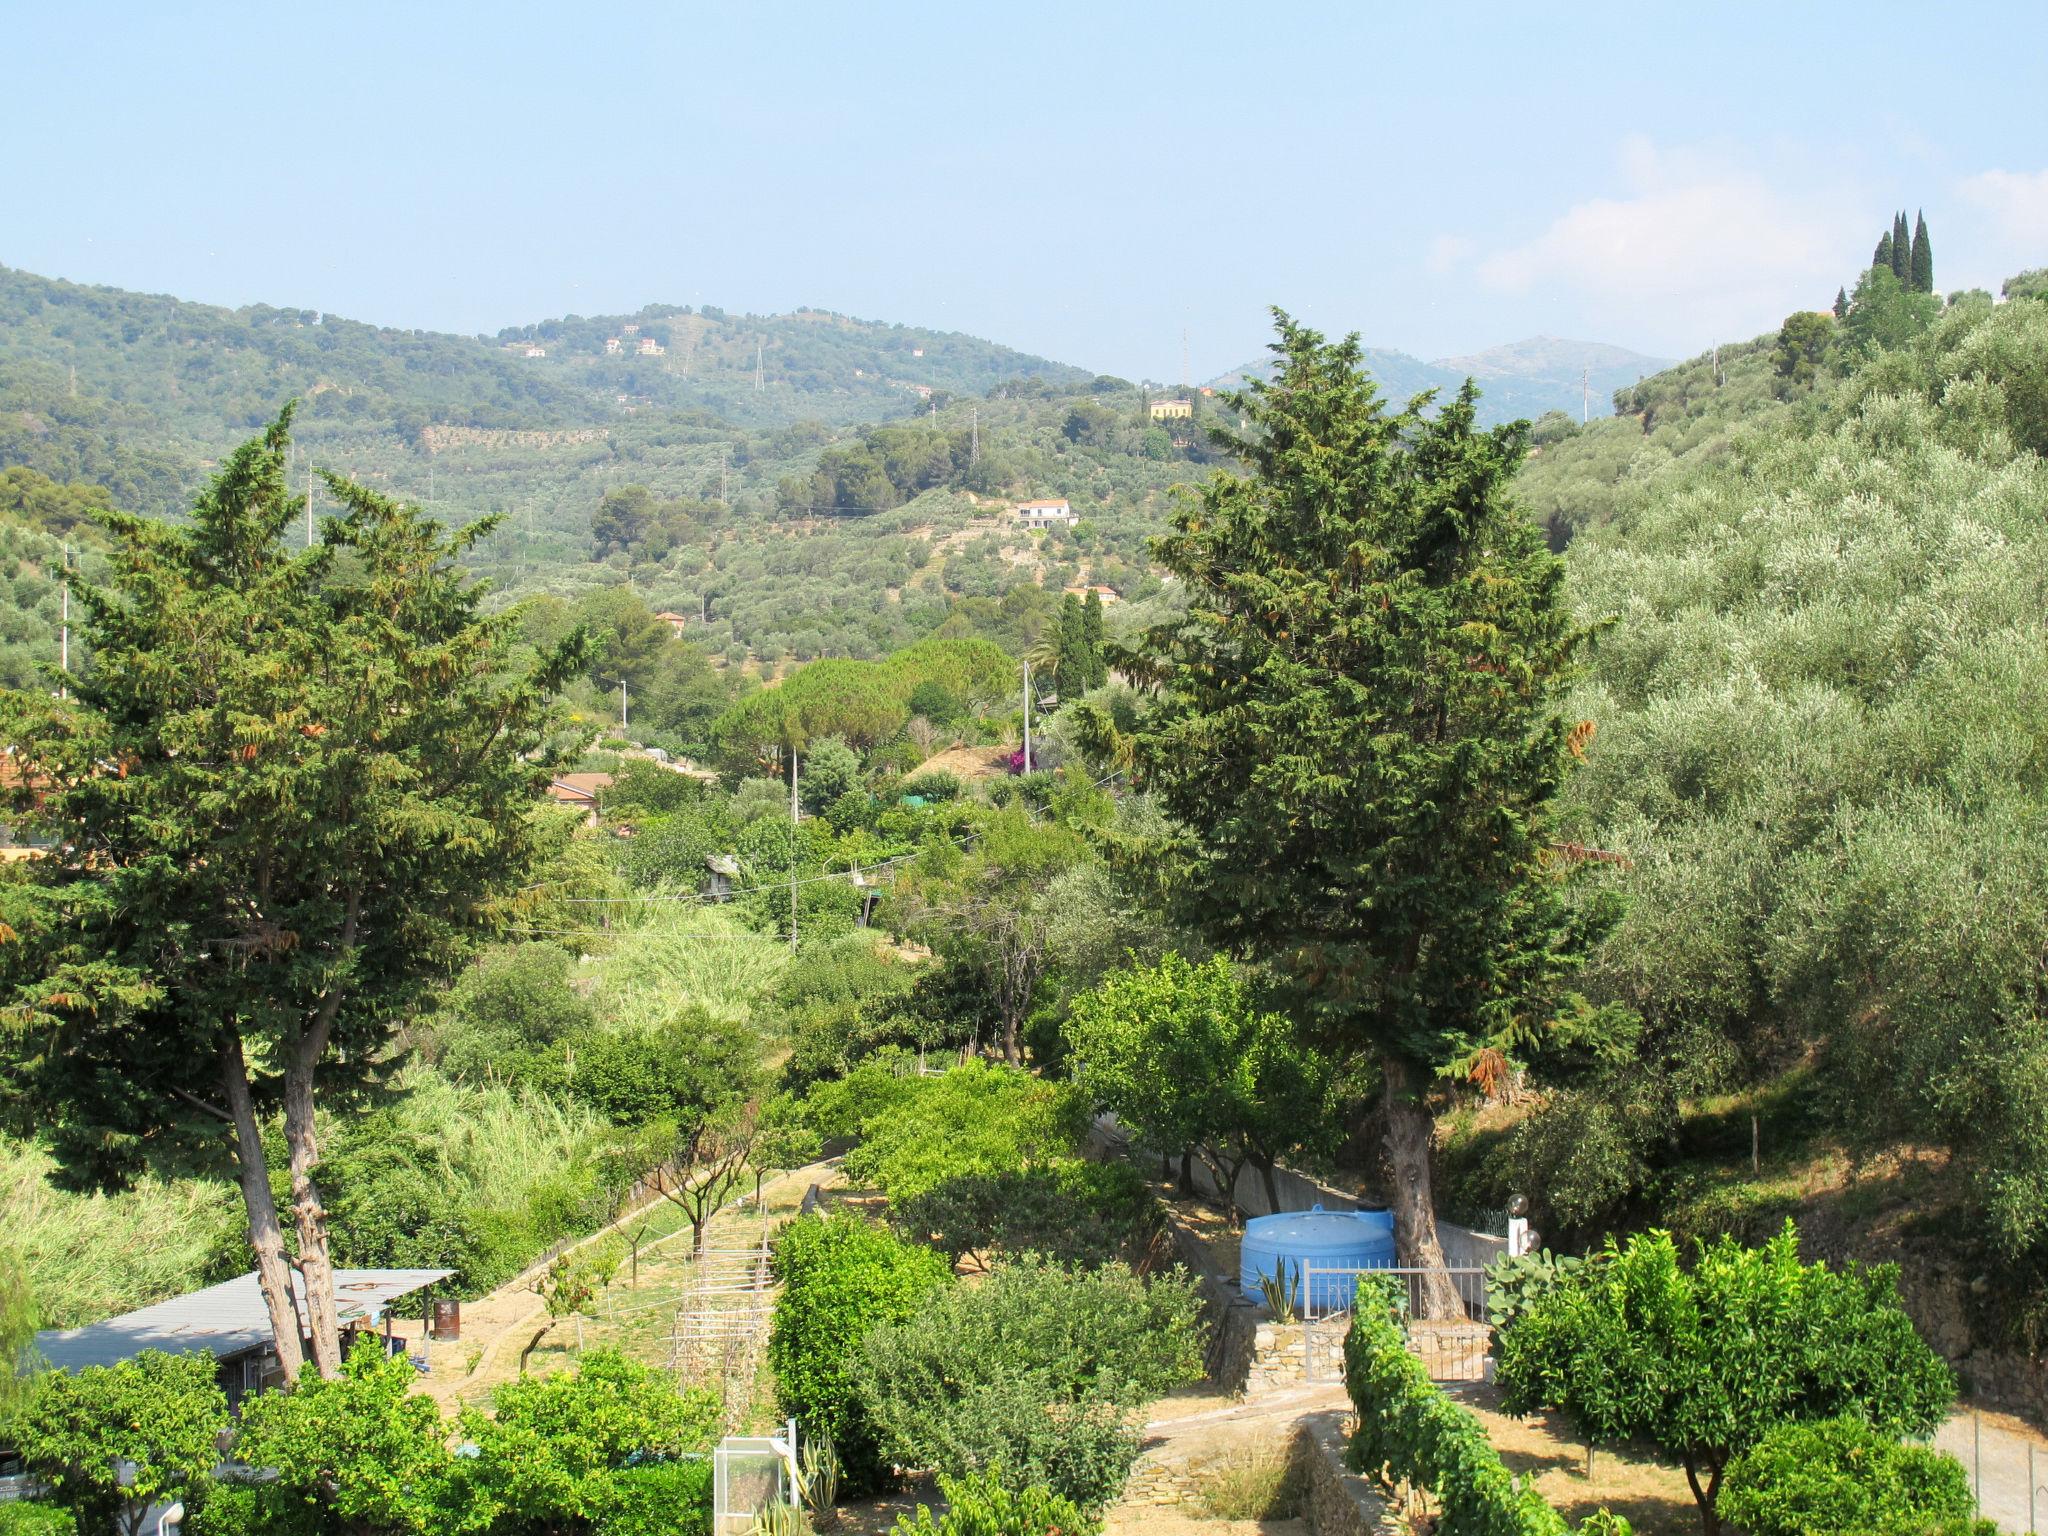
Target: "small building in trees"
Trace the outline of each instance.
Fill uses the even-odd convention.
[[[613,782],[610,773],[567,773],[554,779],[548,784],[547,795],[554,803],[585,812],[593,822],[598,814],[598,795]]]
[[[1171,397],[1150,401],[1148,408],[1151,419],[1157,421],[1192,418],[1193,404],[1191,399],[1184,397]]]
[[[740,877],[741,870],[736,856],[728,854],[714,854],[706,856],[705,862],[708,874],[707,893],[713,902],[726,902],[732,899],[734,881]]]
[[[669,625],[674,634],[678,636],[682,635],[688,622],[688,616],[676,611],[666,609],[654,614],[655,618]]]
[[[618,337],[608,337],[605,342],[604,347],[606,355],[619,355],[623,349],[622,340]]]
[[[665,349],[655,337],[649,336],[642,336],[637,343],[637,353],[644,356],[658,356],[664,354]]]
[[[174,1354],[208,1353],[217,1360],[219,1382],[232,1410],[248,1395],[283,1385],[267,1308],[254,1272],[85,1327],[38,1332],[35,1352],[51,1369],[68,1371],[119,1364],[149,1349]],[[356,1337],[375,1334],[381,1326],[389,1350],[399,1347],[389,1328],[399,1302],[453,1275],[448,1269],[337,1269],[333,1276],[345,1351]],[[304,1297],[296,1297],[303,1322]]]
[[[1021,502],[1013,509],[1017,518],[1025,528],[1041,530],[1055,526],[1072,526],[1080,520],[1066,498],[1042,498]]]

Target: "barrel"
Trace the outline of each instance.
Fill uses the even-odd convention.
[[[439,1341],[456,1341],[460,1339],[461,1320],[459,1299],[436,1299],[433,1304],[432,1338]]]

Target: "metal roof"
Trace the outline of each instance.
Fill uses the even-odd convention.
[[[115,1363],[151,1349],[172,1353],[206,1352],[224,1358],[271,1344],[270,1319],[255,1274],[251,1273],[99,1323],[75,1329],[38,1332],[35,1350],[53,1368],[68,1370]],[[335,1271],[335,1291],[340,1320],[377,1322],[393,1302],[453,1274],[447,1269],[343,1269]],[[305,1303],[295,1292],[302,1321]]]

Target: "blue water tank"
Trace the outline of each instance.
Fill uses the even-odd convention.
[[[1345,1271],[1396,1266],[1393,1215],[1387,1210],[1327,1211],[1319,1204],[1308,1211],[1281,1213],[1254,1218],[1247,1222],[1241,1243],[1240,1285],[1249,1298],[1260,1299],[1262,1279],[1284,1273],[1297,1309],[1305,1305],[1303,1274],[1305,1266]],[[1313,1276],[1313,1306],[1318,1313],[1348,1309],[1356,1287],[1353,1275],[1334,1274]]]

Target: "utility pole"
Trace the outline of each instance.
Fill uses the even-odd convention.
[[[719,499],[722,506],[729,506],[728,493],[728,482],[727,478],[729,445],[721,444],[720,485],[720,492]]]
[[[798,789],[798,749],[792,744],[790,750],[791,816],[792,836],[790,848],[790,894],[791,906],[790,949],[795,952],[798,942],[797,839],[800,817]]]
[[[313,469],[309,456],[306,503],[306,545],[309,550],[314,542],[314,490]]]
[[[1022,663],[1023,691],[1023,771],[1027,773],[1032,770],[1031,747],[1031,700],[1030,665],[1028,659]]]
[[[1589,366],[1582,366],[1582,426],[1589,422],[1590,403],[1589,382]]]
[[[970,464],[978,463],[978,406],[972,408],[971,415],[971,431]]]
[[[621,734],[626,735],[628,728],[628,688],[627,679],[622,675],[620,682],[621,696]]]
[[[763,342],[757,337],[757,357],[755,385],[757,393],[762,391],[764,387],[763,360]]]

